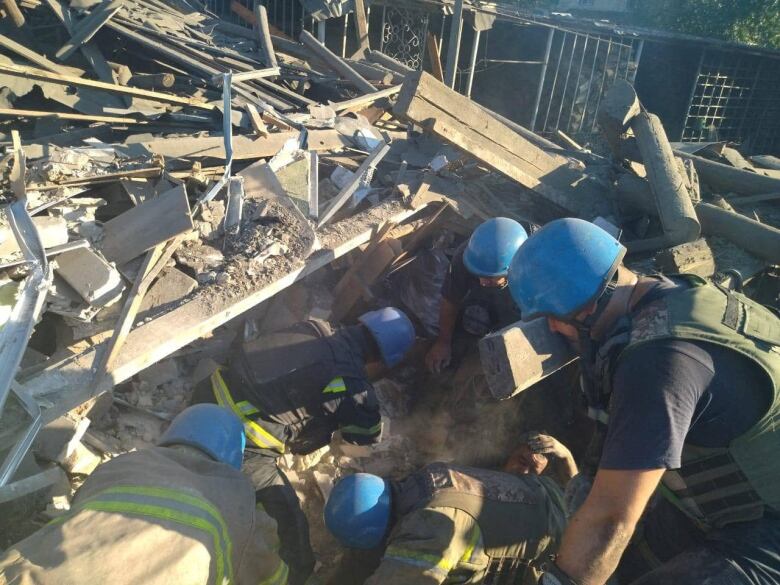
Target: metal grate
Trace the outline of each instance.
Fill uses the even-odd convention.
[[[305,11],[299,0],[267,0],[258,3],[266,5],[269,23],[280,31],[293,38],[298,38],[301,31],[305,28],[311,32],[314,28],[310,18],[305,18]],[[207,7],[221,18],[230,22],[249,27],[250,25],[234,13],[230,8],[232,1],[242,5],[250,10],[254,10],[255,0],[206,0]]]
[[[760,153],[780,150],[780,60],[743,53],[738,53],[705,49],[702,54],[696,82],[691,96],[682,137],[684,141],[699,142],[724,140],[743,144],[748,151]]]
[[[413,69],[420,70],[422,66],[429,20],[429,13],[411,10],[406,8],[383,5],[383,20],[380,50],[386,54]]]
[[[625,79],[634,83],[644,41],[632,37],[578,33],[551,28],[544,68],[540,81],[539,93],[533,116],[533,130],[545,134],[554,134],[558,129],[574,137],[586,137],[597,132],[597,114],[602,98],[616,80]]]

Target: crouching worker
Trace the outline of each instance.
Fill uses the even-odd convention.
[[[361,473],[345,477],[335,486],[325,507],[325,525],[346,547],[357,549],[373,549],[383,556],[367,583],[372,585],[403,584],[460,584],[495,583],[534,584],[540,573],[535,566],[546,560],[556,551],[566,518],[562,492],[556,483],[548,477],[539,475],[547,466],[547,455],[540,453],[544,448],[534,443],[522,445],[510,458],[503,472],[439,463],[434,463],[400,481],[385,480],[374,475]]]
[[[246,464],[257,489],[256,499],[278,523],[282,558],[290,565],[290,585],[304,583],[312,572],[315,562],[309,539],[308,524],[294,490],[277,466],[277,458],[286,453],[305,455],[313,452],[329,443],[334,432],[340,431],[343,440],[362,446],[380,441],[382,425],[378,401],[366,372],[366,363],[382,361],[388,368],[398,364],[414,343],[415,335],[412,323],[403,312],[389,307],[364,314],[357,325],[333,330],[324,321],[310,320],[242,344],[233,354],[226,368],[215,371],[207,388],[197,388],[195,399],[214,401],[233,410],[243,421],[248,445],[258,455]]]
[[[189,408],[176,417],[156,447],[122,455],[98,467],[77,492],[70,511],[12,547],[0,559],[0,584],[81,585],[85,583],[162,585],[249,584],[284,585],[287,581],[287,567],[274,552],[277,542],[275,522],[256,507],[251,483],[240,471],[244,445],[243,430],[239,420],[228,411],[215,405],[197,405]]]

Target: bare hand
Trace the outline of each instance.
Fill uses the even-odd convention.
[[[437,340],[431,348],[426,356],[425,361],[427,367],[431,372],[438,373],[440,372],[450,364],[451,356],[451,344],[445,341],[441,341]]]
[[[547,455],[562,459],[566,459],[567,457],[571,457],[571,453],[564,445],[552,436],[541,434],[537,434],[530,437],[528,441],[528,445],[534,453]]]

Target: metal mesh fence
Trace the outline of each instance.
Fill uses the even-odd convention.
[[[685,141],[697,142],[726,140],[742,144],[749,152],[775,152],[780,150],[780,60],[743,53],[705,49],[702,54],[698,74],[691,97],[682,138]]]

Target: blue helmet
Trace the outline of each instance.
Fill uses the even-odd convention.
[[[166,446],[179,444],[194,447],[204,452],[216,460],[227,464],[237,469],[241,468],[245,443],[244,429],[240,420],[230,411],[215,404],[198,404],[189,407],[176,416],[159,441],[159,446]]]
[[[599,298],[615,274],[627,250],[618,241],[605,231],[592,223],[580,219],[566,218],[553,221],[531,236],[519,250],[512,261],[508,276],[510,292],[526,321],[539,316],[550,316],[562,319],[570,318]]]
[[[487,220],[477,227],[472,234],[463,255],[463,262],[469,272],[477,277],[497,277],[506,276],[512,258],[528,237],[524,228],[517,222],[508,218],[498,217]]]
[[[415,342],[415,332],[413,324],[404,312],[393,307],[386,307],[381,309],[366,313],[359,317],[359,321],[370,331],[378,346],[383,362],[390,368],[400,362]]]
[[[388,483],[376,475],[365,473],[357,473],[344,478],[335,485],[324,508],[324,519],[327,528],[341,543],[350,548],[367,549],[373,548],[381,544],[387,531],[390,517],[390,489]]]

